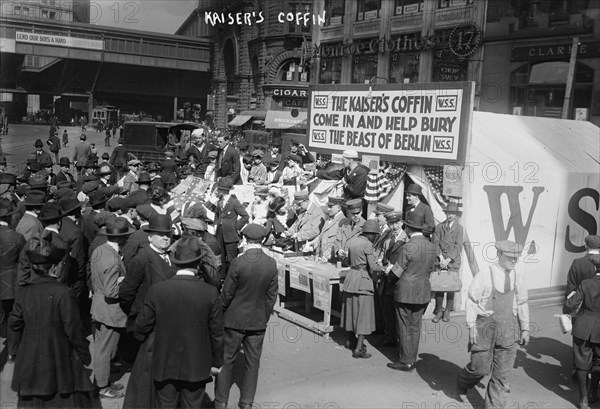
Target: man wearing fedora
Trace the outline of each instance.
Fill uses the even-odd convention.
[[[225,334],[224,339],[224,356],[223,367],[216,380],[215,391],[215,409],[226,409],[233,380],[234,364],[243,345],[245,365],[240,382],[240,393],[239,408],[244,409],[252,409],[257,385],[260,361],[265,333],[269,319],[272,314],[278,291],[277,266],[275,260],[263,252],[261,244],[267,233],[265,228],[256,224],[249,224],[242,231],[246,239],[247,245],[244,253],[232,261],[229,273],[225,281],[221,295],[223,305]]]
[[[404,223],[405,231],[410,239],[403,247],[401,256],[388,274],[388,279],[395,289],[394,296],[396,311],[396,317],[399,340],[399,361],[386,364],[389,368],[402,371],[413,372],[417,358],[421,332],[422,317],[431,299],[431,289],[429,277],[434,268],[436,257],[436,246],[424,237],[422,232],[425,227],[415,214],[409,213]]]
[[[408,206],[405,212],[405,220],[410,212],[412,215],[412,220],[415,220],[418,224],[422,224],[424,226],[423,233],[428,239],[432,233],[433,234],[435,227],[435,221],[431,207],[421,201],[422,193],[422,189],[420,185],[414,184],[410,184],[406,190],[405,193]]]
[[[114,175],[114,180],[117,180],[121,178],[121,171],[123,167],[127,165],[128,159],[129,154],[127,149],[123,145],[124,141],[123,138],[119,138],[118,142],[118,146],[114,148],[112,152],[109,160],[109,164],[113,166],[115,174]]]
[[[223,279],[227,274],[229,264],[238,254],[238,246],[240,239],[239,233],[249,220],[249,216],[245,208],[236,197],[230,194],[233,187],[232,179],[223,176],[217,183],[216,196],[217,202],[214,207],[215,211],[216,237],[222,248],[221,259],[222,270],[221,272]],[[230,146],[229,149],[234,150]]]
[[[70,167],[71,163],[68,157],[61,157],[58,162],[60,169],[56,176],[55,180],[57,184],[63,181],[67,181],[74,185],[76,180],[70,172]]]
[[[49,153],[43,150],[43,142],[39,139],[37,139],[34,144],[34,146],[36,150],[33,154],[35,158],[35,162],[41,163],[45,162],[49,162],[52,163],[52,159]]]
[[[175,273],[171,257],[168,251],[171,245],[173,224],[170,216],[157,214],[150,217],[149,224],[143,227],[148,234],[149,245],[139,250],[137,254],[126,266],[127,272],[119,290],[120,305],[124,312],[128,314],[131,319],[135,319],[142,307],[144,300],[149,288],[154,284],[171,278]]]
[[[345,199],[359,199],[363,202],[362,215],[365,220],[367,217],[367,205],[364,199],[367,185],[368,175],[371,170],[360,162],[358,152],[354,150],[344,150],[342,158],[344,168],[331,171],[326,171],[320,170],[316,172],[316,176],[325,180],[341,180],[343,189]]]
[[[329,195],[327,204],[326,219],[318,236],[310,243],[310,247],[315,251],[316,260],[323,263],[327,263],[331,261],[333,256],[333,248],[340,225],[344,219],[344,215],[342,210],[343,198],[330,196]]]
[[[23,216],[19,222],[15,230],[17,233],[22,234],[26,241],[35,236],[36,237],[40,235],[43,230],[43,227],[38,218],[39,213],[42,207],[46,202],[47,198],[45,193],[37,190],[29,190],[26,194],[23,204],[25,205],[26,210]]]
[[[289,229],[285,234],[288,237],[295,240],[301,245],[308,241],[314,240],[319,234],[324,222],[324,215],[320,206],[310,202],[309,198],[309,194],[307,190],[295,191],[293,206],[297,218]]]
[[[120,250],[133,230],[123,218],[116,218],[107,222],[106,226],[99,230],[98,234],[107,236],[107,241],[94,250],[90,258],[91,272],[91,279],[93,295],[91,309],[91,315],[94,322],[93,327],[93,341],[90,345],[92,361],[93,376],[101,398],[119,398],[125,395],[119,391],[124,387],[118,384],[110,384],[109,380],[111,361],[116,355],[121,330],[126,327],[127,315],[120,309],[118,297],[119,284],[125,274],[125,266],[120,255]]]
[[[349,240],[360,235],[363,226],[366,220],[361,215],[363,211],[363,204],[361,199],[351,199],[346,201],[345,206],[346,204],[347,217],[341,221],[333,248],[333,254],[336,261],[341,261],[343,266],[349,266],[348,261],[347,244]]]
[[[439,265],[441,269],[446,269],[452,274],[459,275],[459,271],[461,264],[461,254],[464,242],[464,227],[458,223],[457,218],[460,214],[457,203],[449,203],[444,210],[447,218],[442,224],[436,225],[432,240],[438,251]],[[435,292],[435,305],[433,322],[436,323],[441,319],[445,322],[450,322],[450,312],[453,311],[454,303],[454,292]],[[446,305],[445,309],[443,308],[444,294],[446,294]]]
[[[218,290],[198,278],[198,266],[204,254],[205,249],[197,237],[187,236],[180,240],[174,251],[172,261],[177,270],[174,276],[169,279],[156,284],[149,290],[142,309],[135,321],[134,329],[137,336],[146,337],[154,330],[154,337],[152,357],[152,373],[155,405],[159,408],[201,408],[206,385],[219,370],[223,363],[223,315]]]
[[[142,162],[136,159],[131,159],[127,164],[129,171],[125,176],[123,180],[123,184],[122,193],[131,193],[139,189],[138,180],[138,175],[140,172]]]
[[[241,170],[240,155],[236,149],[230,144],[230,135],[220,135],[217,140],[219,145],[219,154],[217,160],[217,178],[230,178],[233,184],[241,184]]]
[[[207,225],[205,221],[199,218],[183,217],[180,219],[183,230],[182,236],[189,235],[199,237],[204,244],[206,244],[214,256],[214,260],[217,274],[219,273],[221,262],[220,258],[222,250],[214,236],[207,231]],[[212,261],[208,261],[209,269],[212,265]],[[211,275],[210,272],[206,275]]]
[[[515,362],[517,342],[525,346],[529,344],[529,317],[528,294],[524,276],[515,269],[523,250],[523,244],[505,240],[496,243],[498,261],[475,275],[470,286],[466,306],[466,320],[469,331],[469,351],[471,355],[470,363],[458,372],[457,381],[457,391],[459,399],[464,403],[468,403],[467,392],[491,372],[491,376],[486,389],[485,408],[505,408],[507,401],[507,396],[510,390],[510,376]]]
[[[86,165],[91,156],[91,152],[90,145],[85,142],[87,138],[85,134],[82,133],[80,136],[80,141],[74,146],[73,161],[77,169],[78,177],[81,176],[82,170]]]

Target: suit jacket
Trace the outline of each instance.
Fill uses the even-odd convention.
[[[66,251],[60,281],[67,284],[70,272],[74,268],[69,264],[68,243],[60,236],[56,232],[44,229],[41,233],[26,241],[19,256],[16,281],[19,286],[16,290],[15,298],[21,295],[22,288],[25,286],[30,284],[35,276],[31,274],[31,264],[27,255],[27,250],[32,250],[41,245],[41,240],[43,240],[55,247],[63,249]]]
[[[74,148],[73,161],[75,165],[79,167],[84,166],[91,155],[91,151],[90,146],[86,143],[81,141],[75,145]]]
[[[395,284],[394,299],[396,302],[413,304],[425,304],[430,302],[431,298],[431,289],[429,277],[434,268],[436,257],[436,249],[435,245],[422,235],[413,235],[407,243],[402,248],[402,252],[401,256],[392,269],[388,277]]]
[[[278,289],[277,265],[274,259],[264,253],[262,249],[256,248],[250,248],[231,262],[228,274],[225,280],[221,295],[224,312],[224,327],[240,330],[265,330],[276,300]]]
[[[249,222],[249,216],[245,208],[234,195],[229,197],[222,210],[217,204],[215,214],[215,221],[217,226],[216,233],[217,239],[222,238],[223,242],[228,243],[238,242],[240,239],[238,232]]]
[[[140,228],[130,235],[126,243],[121,250],[124,262],[127,265],[132,261],[141,249],[149,245],[148,233],[144,230]]]
[[[28,240],[35,236],[36,238],[41,234],[44,229],[40,221],[35,217],[27,213],[25,213],[19,222],[15,230],[15,231],[23,236],[25,240]]]
[[[52,277],[36,277],[30,285],[23,289],[23,296],[17,299],[8,320],[10,354],[16,354],[16,358],[11,388],[23,395],[52,395],[56,393],[68,394],[78,391],[93,391],[94,387],[85,371],[84,366],[90,363],[89,343],[85,338],[83,326],[79,313],[78,302],[73,291]]]
[[[37,151],[32,154],[35,156],[36,162],[40,163],[47,162],[53,163],[52,162],[51,155],[46,151],[42,150],[43,151],[39,154],[38,155]]]
[[[311,202],[305,212],[299,215],[288,231],[293,234],[297,233],[296,239],[301,242],[315,239],[319,234],[324,222],[324,215],[322,209],[318,206]]]
[[[577,307],[581,302],[581,308],[573,321],[572,336],[584,340],[588,340],[593,343],[600,343],[600,275],[595,275],[591,278],[585,279],[579,284],[575,295],[566,300],[566,306],[572,309]]]
[[[25,240],[22,235],[14,231],[7,226],[1,225],[0,230],[0,300],[7,300],[15,298],[15,291],[17,284],[17,271],[19,256],[25,244]]]
[[[404,215],[404,221],[406,219],[408,212],[415,212],[415,222],[424,225],[423,234],[428,235],[433,234],[435,229],[435,220],[431,208],[426,204],[422,202],[419,202],[416,207],[407,209]]]
[[[135,322],[134,329],[138,335],[148,335],[154,328],[153,376],[155,381],[173,380],[195,382],[206,380],[211,377],[211,367],[220,367],[223,363],[223,314],[217,289],[194,276],[176,275],[170,279],[156,284],[149,290],[141,312]]]
[[[82,215],[81,222],[83,226],[84,236],[86,240],[86,249],[93,242],[99,230],[99,228],[94,221],[94,217],[99,213],[97,210],[92,209],[88,214]]]
[[[122,167],[126,165],[128,161],[128,151],[123,145],[119,145],[114,148],[109,160],[109,164],[118,167]]]
[[[461,256],[464,240],[464,228],[456,221],[454,221],[451,228],[448,227],[446,222],[440,224],[435,227],[435,231],[433,235],[433,242],[438,249],[438,254],[441,254],[445,258],[451,258],[452,261],[448,264],[448,269],[458,271],[461,265]]]
[[[64,239],[68,246],[70,259],[70,266],[73,266],[73,271],[69,270],[69,283],[73,283],[76,281],[86,281],[86,272],[87,254],[83,229],[74,222],[68,217],[63,217],[59,235]]]
[[[315,240],[313,246],[318,257],[323,257],[327,260],[331,260],[334,245],[341,222],[344,220],[344,216],[343,212],[340,212],[335,215],[333,219],[329,219],[325,221],[319,235]]]
[[[91,279],[93,294],[91,310],[91,317],[96,321],[112,327],[123,328],[126,326],[127,316],[120,307],[118,299],[119,289],[118,279],[125,275],[125,266],[118,252],[109,244],[105,243],[94,250],[91,257]]]
[[[72,174],[68,172],[64,173],[61,169],[56,175],[55,179],[56,183],[57,184],[63,181],[67,181],[73,184],[75,184],[75,179]]]
[[[140,250],[131,262],[126,265],[127,271],[119,289],[120,304],[123,311],[132,317],[136,316],[142,308],[144,300],[149,289],[153,284],[164,281],[172,277],[176,271],[174,267],[166,262],[152,247],[148,245]]]
[[[240,159],[239,153],[237,151],[232,145],[228,145],[224,155],[222,149],[219,153],[217,160],[217,177],[227,177],[231,178],[234,184],[240,184],[242,183],[240,174],[241,170]]]
[[[590,255],[587,254],[584,256],[574,260],[568,272],[567,279],[566,296],[568,296],[572,291],[576,291],[582,281],[591,278],[595,277],[595,268],[590,259]]]
[[[55,152],[59,152],[61,147],[61,143],[59,138],[55,135],[54,134],[49,137],[48,142],[49,146],[49,150],[54,153]]]

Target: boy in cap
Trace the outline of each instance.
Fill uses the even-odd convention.
[[[215,409],[226,409],[234,374],[234,363],[243,346],[246,365],[240,381],[240,391],[239,408],[244,409],[252,409],[258,380],[260,361],[267,324],[272,313],[278,292],[277,266],[275,260],[263,252],[261,244],[267,233],[265,228],[256,224],[249,224],[241,231],[246,240],[245,252],[232,261],[229,273],[225,281],[221,295],[224,314],[224,359],[222,368],[216,379],[215,392]]]
[[[307,151],[306,147],[302,144],[295,140],[292,140],[290,150],[291,154],[297,155],[300,159],[299,165],[302,166],[308,163],[314,163],[315,159],[311,153]]]
[[[266,182],[267,184],[271,184],[271,183],[275,184],[279,183],[282,174],[282,170],[279,169],[280,161],[275,159],[268,163],[268,167],[269,167],[266,178]]]
[[[459,271],[461,264],[461,254],[464,242],[464,228],[456,220],[460,213],[457,204],[449,203],[444,210],[447,220],[436,226],[432,241],[438,249],[439,265],[441,269],[446,269],[452,274],[459,275]],[[436,302],[435,306],[433,322],[436,323],[441,319],[445,322],[450,322],[450,312],[453,311],[454,299],[454,292],[435,292],[435,298]],[[445,310],[443,307],[444,294],[446,294],[446,305]]]
[[[457,392],[461,402],[468,403],[467,391],[478,383],[491,372],[491,376],[487,386],[485,401],[485,407],[502,408],[506,406],[507,398],[510,388],[510,375],[513,369],[516,353],[517,342],[525,346],[529,344],[529,317],[528,294],[524,276],[516,271],[515,267],[523,251],[523,244],[505,240],[496,243],[498,261],[475,275],[469,289],[466,307],[466,319],[469,330],[469,350],[471,354],[471,362],[459,371],[457,379]]]
[[[347,244],[351,238],[358,236],[361,233],[365,220],[361,215],[363,211],[363,204],[361,199],[352,199],[345,202],[346,206],[347,216],[340,224],[333,247],[333,255],[336,260],[341,261],[343,266],[348,266],[348,261]]]
[[[262,162],[265,153],[261,150],[254,150],[252,154],[253,162],[248,178],[248,182],[258,184],[263,184],[266,182],[267,170],[265,166]]]

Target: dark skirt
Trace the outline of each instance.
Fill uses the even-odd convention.
[[[357,335],[368,335],[376,330],[376,326],[374,302],[374,295],[369,295],[355,294],[343,292],[342,308],[341,315],[341,325],[344,330],[353,332]]]
[[[64,409],[95,408],[100,408],[101,404],[97,399],[93,400],[90,392],[75,392],[70,394],[59,394],[44,396],[19,396],[17,408],[20,409],[43,409],[48,408],[59,409],[66,408]]]

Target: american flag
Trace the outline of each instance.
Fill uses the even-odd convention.
[[[368,175],[367,186],[365,194],[365,200],[368,202],[378,202],[394,190],[402,180],[406,170],[406,165],[399,163],[385,162],[381,163],[377,174],[371,173]]]
[[[173,190],[175,194],[168,205],[173,206],[178,210],[182,209],[183,205],[190,202],[197,202],[204,201],[204,193],[212,186],[213,182],[194,176],[189,176],[177,186]]]
[[[444,166],[424,166],[424,171],[430,186],[436,198],[440,205],[445,206],[451,203],[456,203],[460,211],[462,211],[462,203],[460,197],[447,196],[443,194],[444,190]]]

